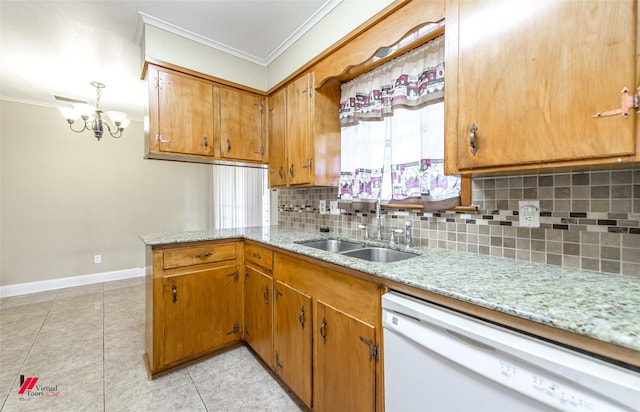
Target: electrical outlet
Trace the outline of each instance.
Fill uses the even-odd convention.
[[[522,227],[530,227],[535,228],[540,227],[540,208],[538,200],[527,200],[525,201],[519,201],[519,225]]]
[[[327,214],[326,201],[327,200],[320,200],[319,203],[319,214]]]
[[[101,264],[102,262],[102,256],[100,255],[95,255],[94,258],[94,264]]]
[[[339,215],[340,213],[340,211],[338,207],[338,201],[330,201],[330,214],[333,215]]]

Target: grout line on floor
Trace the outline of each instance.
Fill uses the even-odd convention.
[[[208,412],[208,409],[205,403],[201,393],[192,376],[190,371],[188,367],[185,368],[187,374],[199,397],[206,412],[207,411]]]
[[[106,390],[105,367],[106,362],[105,355],[106,357],[105,338],[105,320],[107,307],[105,297],[104,283],[102,283],[102,377],[103,397],[102,401],[103,405],[103,411],[106,411]]]
[[[26,355],[23,359],[17,374],[12,383],[10,388],[14,387],[15,383],[18,379],[26,361],[29,357],[37,339],[40,334],[45,323],[51,312],[53,306],[59,294],[60,290],[59,288],[56,292],[55,297],[51,300],[50,305],[45,316],[44,316],[41,324],[31,343]],[[0,411],[2,411],[11,394],[11,388],[6,395],[0,407]]]

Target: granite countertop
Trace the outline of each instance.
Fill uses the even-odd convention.
[[[157,245],[231,238],[245,238],[329,262],[477,305],[590,337],[640,352],[640,277],[593,272],[442,249],[415,246],[410,249],[419,257],[392,263],[374,263],[300,245],[295,242],[330,238],[363,241],[363,239],[350,239],[330,233],[268,226],[260,227],[140,235],[146,245]]]

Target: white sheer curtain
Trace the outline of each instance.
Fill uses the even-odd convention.
[[[214,229],[218,229],[264,225],[269,225],[269,191],[267,187],[266,169],[218,165],[213,165],[213,223]]]
[[[339,197],[343,199],[405,199],[411,197],[449,198],[459,196],[459,177],[444,176],[444,39],[440,37],[365,74],[342,86],[341,107],[341,173]]]

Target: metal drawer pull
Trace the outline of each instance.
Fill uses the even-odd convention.
[[[197,254],[193,257],[197,259],[206,258],[212,256],[212,254],[213,253],[209,252],[205,254]]]
[[[253,253],[253,257],[257,259],[261,259],[261,255],[257,253]]]
[[[305,312],[304,306],[303,306],[299,315],[299,323],[301,324],[302,328],[303,330],[305,326],[305,324],[304,318]]]
[[[177,289],[176,285],[173,285],[172,288],[172,296],[173,294],[172,302],[175,303],[176,303],[177,299]]]
[[[476,133],[478,129],[478,128],[474,123],[471,124],[469,137],[470,141],[470,150],[473,155],[475,155],[478,150],[475,140],[476,138]]]
[[[325,318],[324,317],[320,328],[320,335],[323,339],[323,343],[325,343],[325,345],[327,340],[326,329],[327,323]]]

